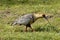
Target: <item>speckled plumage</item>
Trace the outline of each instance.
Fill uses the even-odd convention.
[[[20,17],[14,21],[12,25],[18,24],[21,25],[26,25],[32,22],[33,24],[34,20],[34,16],[31,12],[30,14],[27,14]]]

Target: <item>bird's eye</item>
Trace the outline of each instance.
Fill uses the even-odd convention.
[[[44,13],[42,16],[45,17]]]

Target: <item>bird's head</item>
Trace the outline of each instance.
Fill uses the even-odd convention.
[[[52,17],[54,16],[50,15],[42,13],[43,14],[39,13],[35,13],[34,16],[38,19],[39,18],[43,18],[47,19]]]
[[[54,17],[51,15],[42,14],[42,17],[46,19]]]

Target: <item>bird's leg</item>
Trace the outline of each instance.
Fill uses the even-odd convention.
[[[27,32],[27,27],[28,27],[33,31],[34,31],[30,24],[27,24],[26,26],[26,30]]]
[[[34,31],[32,27],[31,26],[30,28],[32,31],[33,33]]]
[[[31,26],[30,24],[29,27],[32,31],[33,32],[34,31],[32,27]]]
[[[25,31],[27,32],[27,25]]]

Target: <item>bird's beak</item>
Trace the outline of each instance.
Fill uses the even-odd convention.
[[[52,18],[54,16],[45,16],[45,19]]]
[[[44,17],[48,22],[48,19],[54,17],[52,16],[46,16]]]
[[[44,18],[47,20],[49,19],[45,16]]]
[[[44,19],[45,18],[47,21],[48,19],[54,17],[51,15],[46,15],[44,14],[42,15]]]

